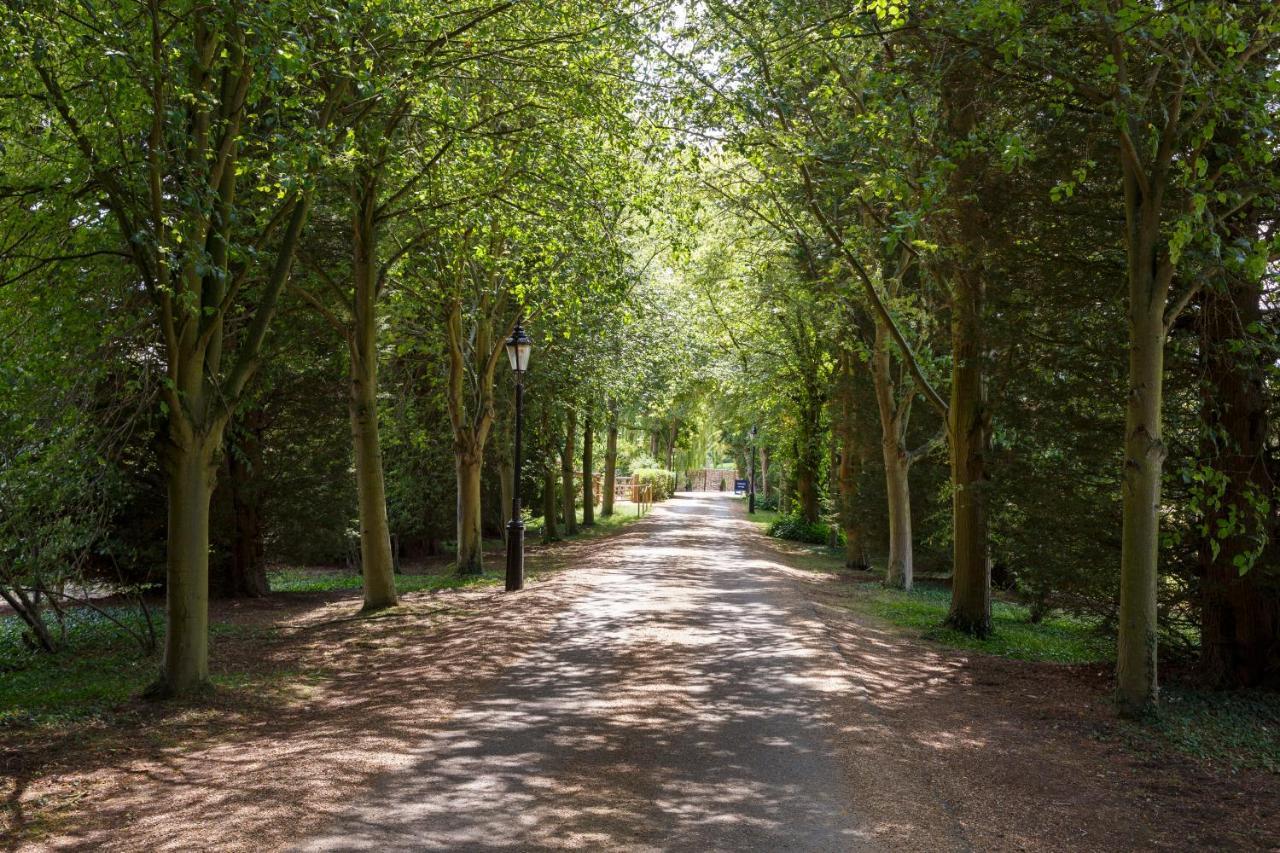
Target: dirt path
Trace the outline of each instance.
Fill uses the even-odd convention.
[[[450,719],[449,726],[413,748],[413,766],[384,778],[327,832],[299,846],[306,850],[541,850],[545,849],[730,851],[775,850],[847,851],[872,847],[866,819],[857,813],[857,794],[832,746],[837,731],[828,712],[829,696],[851,690],[846,671],[822,629],[777,566],[751,549],[728,502],[718,497],[670,500],[656,514],[646,537],[612,548],[591,573],[589,583],[542,641]]]
[[[614,537],[541,549],[531,560],[543,570],[566,566],[514,596],[487,589],[413,594],[385,617],[352,623],[355,594],[312,599],[283,596],[236,605],[221,616],[233,623],[275,627],[219,647],[214,666],[255,675],[254,687],[186,706],[138,706],[136,722],[26,751],[0,748],[3,814],[22,835],[0,833],[2,850],[306,850],[943,851],[1280,850],[1280,785],[1274,775],[1223,772],[1165,755],[1146,756],[1123,742],[1106,702],[1110,676],[1104,669],[1030,664],[927,646],[855,615],[848,607],[849,580],[807,571],[747,522],[738,506],[714,494],[678,497]]]

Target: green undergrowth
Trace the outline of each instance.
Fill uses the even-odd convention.
[[[24,638],[25,628],[16,616],[0,617],[0,730],[12,727],[57,727],[87,720],[109,718],[114,710],[142,692],[157,676],[160,660],[158,652],[148,653],[109,618],[88,609],[68,610],[65,620],[66,635],[56,653],[36,652]],[[251,639],[266,630],[215,622],[209,629],[215,646],[222,639]],[[111,617],[139,633],[146,631],[145,616],[134,608],[111,608]],[[164,613],[151,613],[158,643],[163,641]]]
[[[1162,689],[1159,713],[1148,721],[1126,724],[1126,733],[1140,747],[1149,747],[1150,740],[1192,757],[1238,770],[1247,768],[1280,774],[1280,693],[1259,690],[1214,692],[1166,686]]]
[[[1088,621],[1064,615],[1049,616],[1037,623],[1030,622],[1029,608],[1012,602],[994,601],[992,608],[993,635],[983,641],[942,626],[949,610],[950,592],[946,588],[918,587],[911,592],[889,589],[877,584],[862,584],[857,587],[853,598],[854,606],[901,627],[914,630],[924,639],[954,648],[977,651],[1020,660],[1078,664],[1108,661],[1113,655],[1113,645]]]
[[[582,527],[582,508],[577,509],[576,517],[579,525],[579,532],[573,536],[565,536],[563,524],[558,524],[559,539],[569,541],[579,539],[596,537],[614,532],[627,525],[639,520],[636,505],[629,502],[617,501],[613,515],[604,517],[597,508],[594,518],[594,525],[590,527]],[[535,517],[526,522],[526,543],[531,545],[540,544],[544,525],[542,517]]]
[[[323,592],[345,590],[359,590],[362,586],[362,577],[358,572],[298,569],[280,569],[269,573],[268,578],[272,592]],[[499,582],[500,575],[490,570],[479,576],[460,577],[450,569],[446,572],[427,574],[399,574],[394,577],[398,593],[404,593],[453,589],[478,585],[490,585]]]
[[[799,514],[789,514],[780,517],[773,521],[767,528],[768,535],[777,538],[813,544],[826,544],[831,536],[831,527],[825,522],[808,523]]]
[[[752,514],[747,513],[744,499],[742,511],[746,518],[753,523],[764,533],[772,538],[807,544],[824,546],[828,540],[830,531],[827,522],[823,521],[813,524],[808,524],[796,514],[784,514],[777,511],[759,508]]]
[[[746,514],[746,518],[754,523],[763,532],[768,533],[769,528],[777,521],[781,518],[781,514],[774,510],[768,510],[757,508],[754,514]],[[746,513],[745,504],[742,513]]]
[[[1033,625],[1028,608],[1012,601],[993,601],[993,636],[983,641],[941,626],[950,606],[950,590],[944,586],[919,585],[910,593],[886,588],[878,581],[858,580],[849,585],[848,607],[880,619],[919,637],[946,647],[1035,662],[1111,665],[1114,661],[1114,642],[1100,633],[1090,621],[1056,614]],[[1143,755],[1168,751],[1235,770],[1250,769],[1280,774],[1280,693],[1257,690],[1226,692],[1198,690],[1182,686],[1162,687],[1160,712],[1149,720],[1122,723],[1118,732],[1131,748]],[[788,563],[807,571],[834,573],[843,571],[841,554],[829,548],[775,541],[773,547],[786,554]],[[777,517],[776,513],[758,510],[753,520],[763,533]]]
[[[1098,632],[1089,621],[1058,614],[1031,624],[1028,608],[1014,602],[993,601],[993,636],[983,641],[941,626],[951,605],[949,588],[919,585],[910,593],[883,587],[878,581],[860,581],[851,585],[848,607],[883,620],[918,637],[946,647],[1034,662],[1111,665],[1114,660],[1114,642]],[[1144,755],[1165,750],[1235,770],[1250,769],[1280,774],[1280,693],[1259,690],[1226,692],[1197,690],[1179,686],[1162,687],[1160,713],[1147,721],[1123,723],[1119,732],[1130,747]],[[827,573],[841,571],[840,557],[829,549],[779,543],[797,568]]]

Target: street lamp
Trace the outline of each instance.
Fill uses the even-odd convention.
[[[756,446],[757,428],[753,425],[749,433],[751,441],[750,460],[750,475],[748,495],[748,510],[749,514],[754,514],[755,510],[756,480]]]
[[[507,527],[506,591],[517,591],[523,588],[523,554],[524,524],[522,518],[520,493],[522,454],[523,396],[523,377],[527,370],[531,347],[531,341],[518,320],[511,336],[506,342],[506,349],[515,378],[515,414],[512,507],[512,517]]]

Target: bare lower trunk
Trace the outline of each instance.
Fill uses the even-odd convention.
[[[0,584],[0,598],[10,606],[14,612],[30,631],[29,640],[42,650],[50,653],[56,651],[59,644],[55,641],[43,616],[42,599],[38,591],[30,596],[22,586],[16,585],[6,587]]]
[[[595,496],[593,492],[593,442],[594,438],[592,416],[588,413],[584,422],[582,461],[583,475],[583,527],[595,526],[594,509]]]
[[[386,505],[384,479],[376,407],[376,352],[371,339],[353,338],[349,406],[355,461],[360,532],[360,549],[364,594],[364,610],[374,610],[389,607],[397,603],[394,581],[394,567]]]
[[[1210,687],[1232,689],[1280,684],[1280,572],[1261,558],[1260,548],[1273,537],[1266,509],[1275,503],[1275,486],[1265,461],[1269,419],[1264,381],[1270,360],[1264,351],[1238,345],[1250,338],[1252,325],[1262,322],[1262,282],[1236,274],[1225,276],[1222,289],[1211,289],[1202,294],[1199,321],[1204,390],[1202,412],[1202,459],[1223,477],[1223,490],[1216,507],[1206,507],[1205,522],[1210,533],[1199,545],[1201,584],[1201,676]],[[1256,235],[1257,223],[1248,221],[1246,235]]]
[[[910,591],[913,585],[913,541],[909,475],[911,460],[903,441],[910,415],[910,398],[898,401],[892,377],[887,327],[877,316],[875,334],[869,366],[872,377],[881,431],[881,445],[885,482],[889,535],[885,582],[889,586]]]
[[[609,418],[606,446],[605,466],[602,491],[602,516],[608,517],[614,513],[614,495],[616,482],[617,448],[618,433],[616,412],[611,408]]]
[[[820,518],[821,495],[819,482],[822,451],[820,435],[821,431],[821,414],[823,401],[813,393],[807,395],[805,409],[801,414],[800,437],[794,446],[796,462],[795,479],[797,499],[801,516],[809,524],[816,524]]]
[[[480,575],[483,571],[481,521],[481,459],[477,454],[461,452],[456,455],[457,503],[457,548],[456,567],[459,575],[468,576]]]
[[[784,458],[778,477],[779,482],[778,486],[779,494],[779,512],[784,515],[790,514],[792,507],[793,493],[794,489],[791,477],[786,465]]]
[[[951,143],[964,147],[948,180],[948,194],[954,207],[954,228],[945,263],[951,291],[951,392],[946,414],[953,508],[953,555],[952,596],[947,625],[981,639],[991,634],[991,570],[987,541],[985,461],[989,427],[983,359],[983,323],[986,269],[984,262],[989,225],[981,200],[986,181],[987,153],[971,140],[979,130],[979,83],[984,69],[968,55],[952,64],[945,74],[942,98],[944,123]]]
[[[948,430],[953,504],[953,555],[952,600],[946,624],[980,639],[991,634],[991,568],[987,543],[985,458],[988,439],[986,400],[980,329],[982,305],[982,285],[972,274],[964,274],[953,280],[952,335],[952,375]]]
[[[558,539],[557,511],[557,487],[553,470],[549,466],[544,470],[543,479],[543,543],[549,543]]]
[[[913,588],[913,540],[909,477],[909,462],[895,445],[884,445],[883,452],[888,509],[889,533],[889,553],[887,564],[885,582],[888,586],[908,590]]]
[[[829,448],[827,493],[836,509],[836,521],[828,526],[827,547],[835,548],[839,546],[839,540],[844,528],[843,518],[845,514],[843,506],[843,494],[839,477],[843,465],[838,433],[833,432],[829,444]]]
[[[840,526],[845,536],[845,564],[847,568],[861,569],[866,567],[864,535],[857,506],[859,484],[863,459],[857,419],[857,401],[855,396],[853,354],[842,349],[840,356],[840,367],[833,424],[838,444],[836,471]]]
[[[185,695],[202,689],[208,684],[208,575],[210,502],[215,478],[213,458],[221,439],[220,435],[190,435],[181,446],[170,447],[167,459],[168,509],[166,592],[166,629],[164,658],[160,681],[151,689],[152,695]]]
[[[796,496],[801,517],[808,523],[813,524],[818,521],[819,511],[819,501],[816,472],[810,467],[806,465],[798,465],[796,473]]]
[[[365,611],[394,606],[397,602],[394,580],[395,567],[388,521],[377,409],[377,261],[376,178],[364,171],[353,188],[352,235],[352,301],[353,315],[349,339],[350,367],[350,388],[349,405],[353,439],[360,533],[360,545]]]
[[[1122,712],[1128,715],[1143,715],[1155,705],[1157,678],[1157,570],[1161,476],[1165,450],[1162,440],[1161,409],[1164,335],[1159,311],[1151,306],[1133,305],[1130,321],[1129,397],[1126,408],[1126,430],[1124,448],[1122,557],[1117,671],[1118,687],[1117,698]]]
[[[762,445],[760,448],[760,474],[762,498],[767,500],[769,496],[769,451],[767,447]]]
[[[570,407],[567,414],[566,439],[561,452],[562,500],[566,535],[574,535],[579,531],[576,515],[576,486],[574,480],[574,456],[576,448],[576,411]]]

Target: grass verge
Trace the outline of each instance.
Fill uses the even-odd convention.
[[[878,584],[862,583],[855,588],[851,606],[914,632],[921,638],[954,648],[982,652],[1020,660],[1076,664],[1106,662],[1114,656],[1114,644],[1098,632],[1091,622],[1064,615],[1054,615],[1034,624],[1030,621],[1028,608],[1012,602],[994,601],[992,608],[993,635],[984,641],[941,626],[950,606],[950,593],[947,589],[919,586],[910,592],[884,588]]]
[[[559,525],[560,540],[572,540],[582,538],[590,538],[611,533],[626,525],[639,520],[636,505],[626,501],[615,501],[613,515],[604,517],[597,508],[594,517],[594,525],[590,527],[582,527],[583,513],[580,507],[576,512],[576,518],[579,525],[579,532],[573,536],[565,536],[563,525]],[[526,543],[531,544],[540,543],[544,525],[542,517],[536,517],[526,521]]]
[[[86,720],[110,718],[114,710],[138,694],[156,678],[160,663],[159,653],[147,653],[113,621],[94,611],[80,609],[67,611],[62,644],[55,653],[36,652],[24,638],[25,628],[15,615],[0,617],[0,728],[55,728]],[[209,627],[215,650],[220,642],[254,639],[267,630],[216,622]],[[145,616],[135,608],[111,608],[111,616],[138,632],[145,631]],[[158,644],[163,639],[164,613],[152,613]],[[247,675],[215,675],[214,684],[251,680]]]
[[[1034,662],[1110,665],[1114,660],[1114,643],[1087,621],[1059,614],[1032,625],[1027,607],[1008,601],[993,601],[994,636],[982,641],[941,626],[950,606],[950,591],[944,587],[920,585],[910,593],[884,588],[878,581],[856,580],[848,586],[847,607],[882,620],[916,637],[946,647]],[[1135,751],[1146,754],[1168,751],[1236,770],[1245,768],[1280,774],[1280,693],[1261,691],[1212,692],[1177,686],[1162,687],[1161,713],[1150,721],[1120,723],[1120,735]],[[774,539],[771,543],[796,569],[833,574],[843,571],[839,554],[821,546],[806,546]],[[753,520],[763,533],[776,515],[758,511]]]
[[[289,569],[276,570],[269,573],[268,578],[272,592],[320,592],[361,589],[363,581],[359,573],[340,570]],[[433,574],[399,574],[395,576],[396,592],[403,593],[461,588],[476,585],[490,585],[500,582],[499,574],[489,572],[476,576],[462,577],[451,571]]]

